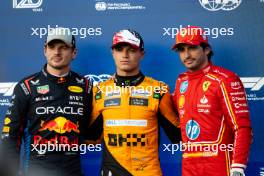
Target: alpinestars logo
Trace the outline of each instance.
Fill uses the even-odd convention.
[[[37,0],[37,2],[33,2],[33,0],[20,0],[20,3],[19,1],[18,3],[19,0],[13,0],[13,8],[37,8],[41,6],[42,5],[42,1],[44,0]]]

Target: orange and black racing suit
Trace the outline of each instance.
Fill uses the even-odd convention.
[[[108,80],[94,87],[93,107],[91,129],[97,130],[99,135],[103,127],[103,141],[104,145],[101,175],[106,176],[110,175],[117,176],[129,176],[133,175],[138,176],[161,176],[162,172],[160,166],[158,150],[159,140],[159,126],[160,124],[172,142],[179,142],[180,138],[180,133],[178,117],[174,111],[171,97],[168,88],[165,84],[139,73],[138,75],[126,77],[115,75]]]

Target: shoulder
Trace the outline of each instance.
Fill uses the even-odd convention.
[[[98,92],[105,91],[106,87],[111,86],[115,85],[114,84],[114,75],[108,78],[108,79],[97,83],[93,85],[93,89],[94,93]]]
[[[168,93],[170,90],[169,86],[165,82],[158,80],[155,79],[151,77],[145,76],[144,82],[146,86],[147,85],[152,86],[153,91],[157,93],[157,92],[161,94]]]
[[[86,77],[76,72],[72,71],[71,70],[71,75],[72,73],[73,77],[80,78],[84,78]]]
[[[104,86],[114,84],[114,80],[115,78],[113,74],[112,76],[111,76],[107,79],[103,81],[99,82],[98,82],[97,86]]]
[[[39,78],[40,72],[39,72],[32,74],[25,77],[18,82],[14,90],[15,94],[17,91],[18,93],[20,89],[21,90],[23,91],[25,95],[30,95],[31,89],[31,84],[37,84],[41,81],[37,78]]]
[[[182,82],[188,80],[188,76],[187,72],[186,72],[179,74],[176,80],[176,82]]]
[[[32,80],[37,80],[39,78],[40,72],[36,72],[38,73],[34,73],[25,77],[18,82],[19,83],[24,83],[28,82]]]
[[[153,85],[165,86],[168,85],[164,82],[160,80],[158,80],[148,76],[145,76],[144,82],[148,84]]]
[[[71,71],[72,76],[75,80],[76,84],[80,85],[84,87],[85,87],[87,93],[90,93],[92,89],[93,85],[93,84],[92,80],[75,72],[73,71]]]
[[[212,79],[214,79],[218,81],[224,81],[232,79],[237,79],[239,78],[236,73],[233,72],[229,70],[219,66],[212,66],[212,68],[208,73],[206,76]]]

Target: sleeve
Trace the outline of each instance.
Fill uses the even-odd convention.
[[[166,92],[162,93],[159,105],[159,110],[158,114],[159,118],[159,123],[164,130],[167,136],[168,136],[172,143],[179,143],[177,142],[181,141],[181,131],[179,125],[179,119],[177,114],[174,108],[173,104],[172,97],[169,92],[169,89],[167,85],[163,85],[164,87],[162,90],[166,90],[164,91]],[[164,89],[164,88],[166,87],[166,89]]]
[[[86,84],[85,85],[84,103],[84,114],[83,118],[80,119],[80,133],[81,139],[85,139],[84,140],[89,138],[89,134],[90,134],[89,130],[87,130],[91,119],[92,103],[93,94],[92,89],[93,84],[91,80],[87,79],[85,79]]]
[[[18,170],[19,166],[20,150],[21,141],[23,134],[25,122],[25,117],[26,115],[28,102],[27,97],[30,94],[24,83],[20,83],[15,86],[15,87],[10,106],[6,113],[4,120],[3,127],[1,135],[1,148],[2,152],[1,157],[3,157],[11,162],[13,167],[15,167],[11,169],[19,171]]]
[[[222,80],[220,83],[220,94],[222,106],[225,118],[226,118],[234,133],[234,147],[231,167],[241,167],[245,169],[247,163],[250,147],[252,140],[252,131],[250,119],[248,106],[246,98],[246,94],[242,83],[238,76],[234,75]]]
[[[177,105],[177,90],[180,90],[178,89],[179,83],[178,79],[177,79],[175,84],[175,88],[173,93],[172,96],[173,105],[175,110],[178,110]]]
[[[89,136],[87,140],[86,139],[86,143],[100,143],[101,138],[103,133],[103,117],[100,110],[98,101],[102,101],[102,94],[100,89],[96,86],[94,86],[93,89],[92,106],[91,117],[90,122],[88,126]]]

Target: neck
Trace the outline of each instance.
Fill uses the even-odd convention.
[[[68,74],[70,70],[70,66],[69,66],[59,69],[54,68],[48,65],[47,66],[47,71],[48,73],[57,77],[62,77]]]
[[[118,75],[118,73],[115,74],[115,82],[117,86],[136,86],[142,82],[143,81],[145,77],[144,76],[141,72],[137,72],[139,73],[129,76],[124,76]]]
[[[191,69],[188,69],[188,71],[192,73],[203,69],[209,64],[209,62],[207,59],[206,61],[202,63],[199,67]]]
[[[128,72],[117,69],[116,71],[117,75],[122,76],[134,76],[138,74],[139,74],[140,70],[139,72],[139,69],[138,69],[131,71]]]

